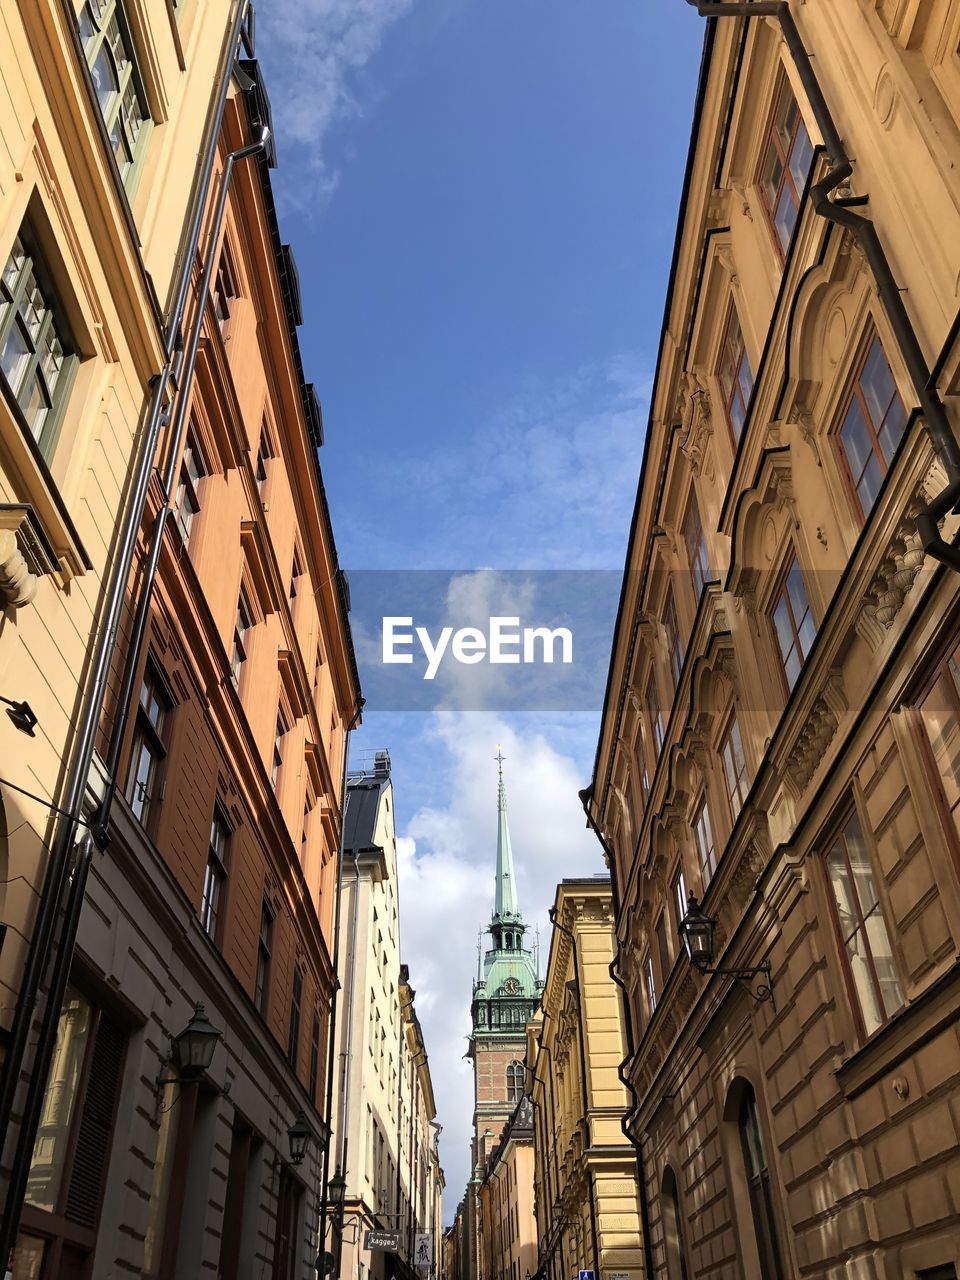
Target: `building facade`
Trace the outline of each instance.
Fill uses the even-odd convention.
[[[618,1072],[625,1048],[619,993],[610,976],[615,942],[610,881],[602,876],[559,883],[553,911],[554,922],[541,1012],[528,1028],[528,1078],[533,1104],[536,1221],[539,1244],[537,1275],[543,1280],[558,1280],[587,1269],[598,1276],[618,1276],[639,1280],[644,1276],[643,1236],[635,1149],[622,1129],[630,1098]]]
[[[542,987],[533,954],[526,941],[527,928],[518,900],[501,758],[498,752],[498,823],[495,906],[488,930],[493,946],[478,951],[478,976],[473,985],[472,1026],[468,1049],[474,1070],[474,1132],[472,1142],[472,1180],[465,1197],[466,1233],[470,1251],[470,1276],[481,1276],[482,1257],[479,1253],[478,1197],[487,1159],[524,1093],[525,1026],[537,1008]]]
[[[499,1140],[488,1156],[479,1187],[479,1229],[481,1260],[480,1273],[488,1280],[522,1280],[533,1275],[537,1267],[537,1229],[534,1208],[534,1145],[533,1108],[529,1095],[524,1093],[503,1129]]]
[[[629,1019],[625,1078],[632,1096],[627,1125],[642,1165],[653,1277],[900,1277],[953,1280],[960,1262],[960,1161],[958,1157],[960,866],[957,821],[960,609],[954,488],[957,479],[960,253],[960,7],[931,0],[908,5],[837,0],[829,5],[710,5],[677,241],[588,814],[606,841],[615,890],[618,971]],[[714,943],[692,965],[677,932],[690,915],[715,920]]]
[[[377,752],[372,766],[349,775],[341,895],[340,971],[345,984],[336,1058],[337,1100],[334,1112],[333,1167],[346,1181],[342,1232],[332,1229],[329,1247],[340,1258],[340,1276],[352,1280],[390,1280],[394,1277],[435,1276],[440,1257],[440,1210],[443,1181],[439,1161],[436,1110],[428,1060],[407,967],[400,962],[400,918],[394,801],[388,753]],[[397,1250],[366,1249],[365,1238],[368,1231],[397,1233]]]
[[[357,715],[359,692],[342,586],[318,461],[319,407],[302,369],[296,328],[302,320],[293,257],[280,240],[270,183],[269,104],[250,41],[239,66],[229,59],[224,112],[216,127],[212,186],[185,317],[175,393],[166,408],[89,784],[87,819],[99,848],[90,865],[27,1185],[13,1277],[72,1277],[129,1273],[150,1277],[302,1277],[316,1260],[327,1020],[334,981],[332,929],[346,728]],[[92,24],[91,73],[104,101],[111,68],[121,74],[121,115],[107,125],[118,149],[132,126],[130,39],[138,46],[145,5],[78,5],[81,41]],[[171,65],[224,44],[205,17],[221,6],[160,4],[152,22],[180,23]],[[164,243],[174,228],[161,198],[198,146],[167,163],[136,151],[141,183],[154,174],[157,204],[144,195],[144,218]],[[138,416],[100,380],[97,393],[111,412],[100,433],[111,441]],[[206,1071],[186,1062],[180,1033],[197,1027],[216,1044]],[[292,1144],[298,1125],[307,1129],[306,1156],[297,1164]],[[90,452],[90,481],[107,478]]]

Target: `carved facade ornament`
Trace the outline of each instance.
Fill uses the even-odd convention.
[[[759,877],[763,870],[766,860],[765,855],[755,842],[750,842],[743,851],[730,881],[730,894],[734,904],[738,910],[742,910],[754,892]]]
[[[812,451],[818,467],[822,467],[822,460],[817,435],[816,421],[811,411],[805,407],[797,406],[791,416],[800,434]]]
[[[841,670],[834,668],[829,673],[822,691],[815,700],[808,716],[799,733],[786,762],[786,774],[798,798],[804,791],[823,760],[837,730],[841,717],[848,708],[843,688]]]
[[[874,647],[878,647],[892,627],[923,566],[924,553],[916,527],[916,518],[933,497],[945,487],[946,479],[941,465],[937,462],[931,467],[903,512],[879,566],[865,593],[861,612],[857,622],[857,631]]]
[[[0,533],[0,597],[3,607],[17,609],[29,603],[34,597],[37,587],[37,577],[32,573],[19,547],[16,533],[8,529],[2,529]]]
[[[679,446],[696,475],[701,473],[710,437],[713,433],[712,407],[708,386],[705,379],[688,371],[684,376],[684,397],[689,407],[682,417],[684,428],[678,440]]]

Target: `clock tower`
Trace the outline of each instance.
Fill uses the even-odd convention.
[[[538,966],[526,941],[527,928],[518,903],[502,766],[504,759],[498,748],[498,818],[496,892],[493,915],[487,930],[493,943],[487,951],[478,945],[478,973],[473,985],[472,1029],[468,1051],[474,1065],[475,1097],[472,1163],[474,1180],[480,1179],[487,1157],[524,1094],[525,1027],[538,1008],[543,988]]]

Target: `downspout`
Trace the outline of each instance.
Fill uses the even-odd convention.
[[[337,997],[340,986],[339,975],[339,946],[341,923],[341,905],[347,798],[347,779],[350,736],[360,720],[364,704],[362,696],[345,731],[341,777],[340,806],[340,835],[338,845],[332,959],[334,979],[330,1000],[330,1015],[328,1025],[328,1046],[323,1119],[328,1140],[323,1153],[318,1238],[318,1254],[325,1252],[330,1150],[332,1141],[333,1095],[336,1055]]]
[[[238,0],[215,84],[191,215],[180,262],[174,302],[164,332],[165,365],[153,380],[146,418],[134,457],[128,503],[120,526],[91,657],[91,675],[80,706],[72,754],[63,789],[63,811],[52,837],[49,857],[0,1080],[0,1135],[9,1136],[11,1119],[41,988],[54,945],[56,929],[68,890],[82,897],[91,855],[86,841],[75,845],[122,614],[173,374],[192,267],[200,238],[232,70],[241,42],[249,40],[244,25],[251,8],[249,0]],[[10,1177],[0,1229],[0,1258],[7,1259],[16,1237],[35,1136],[29,1117],[40,1109],[29,1095],[10,1164]],[[65,988],[73,953],[73,940],[65,929],[56,956],[56,966],[49,979],[49,994],[30,1076],[30,1095],[45,1088],[60,1009],[52,1007],[52,994]],[[70,902],[65,923],[79,915],[79,907]],[[75,861],[71,884],[70,867]]]
[[[561,1206],[561,1197],[559,1171],[559,1162],[556,1137],[557,1127],[556,1118],[557,1112],[554,1082],[555,1075],[552,1052],[549,1046],[543,1045],[542,1050],[548,1054],[550,1061],[548,1073],[548,1079],[550,1083],[550,1101],[551,1113],[554,1120],[552,1149],[553,1153],[555,1198],[557,1205]],[[566,1261],[564,1256],[563,1213],[561,1208],[559,1225],[560,1233],[558,1239],[560,1247],[559,1252],[560,1256],[559,1261],[561,1275],[566,1275]],[[543,1008],[544,1018],[552,1016]]]
[[[960,449],[882,245],[873,221],[852,210],[869,202],[867,195],[829,198],[829,194],[848,181],[853,170],[806,49],[786,0],[685,0],[703,17],[771,17],[777,19],[826,147],[832,168],[810,191],[814,212],[850,231],[858,241],[876,282],[878,295],[896,339],[935,450],[947,474],[948,484],[916,518],[916,527],[925,553],[960,573],[960,549],[944,541],[937,523],[950,512],[960,510]]]
[[[654,1275],[649,1209],[643,1154],[642,1140],[634,1140],[625,1116],[621,1126],[623,1133],[635,1148],[638,1173],[638,1194],[642,1233],[646,1276],[650,1280]],[[590,807],[593,796],[593,783],[578,793],[588,825],[597,838],[603,851],[610,875],[615,920],[619,923],[620,903],[616,859],[593,817]],[[608,970],[613,981],[619,987],[622,997],[620,1003],[625,1025],[626,1061],[632,1059],[635,1049],[631,1009],[627,990],[619,971],[618,957],[615,953]],[[624,1063],[619,1063],[618,1076],[633,1099],[632,1112],[638,1107],[639,1099],[633,1084],[624,1072]]]
[[[592,1128],[590,1124],[585,1043],[585,1028],[582,1002],[583,998],[577,943],[573,933],[559,921],[555,905],[549,909],[548,916],[553,926],[570,940],[572,951],[575,981],[577,986],[577,1006],[581,1075],[581,1088],[584,1122],[588,1147],[592,1145]],[[595,1269],[595,1279],[600,1276],[600,1263],[596,1214],[595,1194],[596,1190],[594,1172],[587,1163],[590,1197],[590,1213]]]

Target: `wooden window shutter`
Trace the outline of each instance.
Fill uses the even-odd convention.
[[[116,1023],[101,1013],[98,1023],[79,1125],[64,1214],[67,1219],[84,1227],[95,1228],[98,1218],[109,1154],[116,1103],[120,1085],[124,1047],[124,1036]]]

